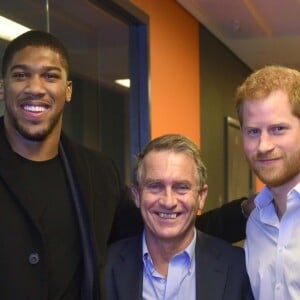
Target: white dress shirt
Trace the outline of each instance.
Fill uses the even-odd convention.
[[[273,202],[273,197],[271,191],[266,187],[259,193],[255,200],[256,207],[251,214],[247,223],[246,234],[247,238],[245,244],[247,270],[249,275],[254,296],[256,300],[287,300],[291,299],[296,300],[300,300],[300,182],[287,194],[287,208],[280,221],[277,216]]]

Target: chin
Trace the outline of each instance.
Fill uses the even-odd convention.
[[[38,141],[37,142],[45,140],[46,138],[50,133],[50,132],[46,130],[42,131],[42,130],[34,132],[24,131],[26,130],[20,130],[19,132],[22,136],[28,140],[34,141]]]

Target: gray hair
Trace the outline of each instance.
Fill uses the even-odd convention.
[[[167,134],[162,136],[161,136],[154,139],[147,144],[139,154],[137,157],[135,171],[137,184],[140,184],[143,173],[143,168],[144,160],[147,154],[152,151],[162,151],[169,150],[173,151],[177,153],[184,153],[192,157],[196,165],[196,178],[198,186],[201,187],[206,183],[207,175],[207,171],[205,166],[202,160],[200,150],[196,144],[185,136],[178,134]]]

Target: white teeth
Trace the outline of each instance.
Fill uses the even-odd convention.
[[[47,109],[43,106],[27,105],[26,105],[22,108],[25,110],[31,112],[41,112],[46,110]]]
[[[26,105],[22,108],[24,108],[24,110],[32,112],[41,112],[46,110],[47,109],[43,106],[27,105]]]
[[[159,213],[159,215],[158,213],[159,217],[166,219],[174,219],[178,216],[177,215],[176,213]]]

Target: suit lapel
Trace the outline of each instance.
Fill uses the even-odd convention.
[[[225,287],[227,275],[227,271],[228,267],[226,263],[221,260],[221,249],[217,249],[205,235],[198,231],[197,233],[196,250],[196,300],[204,299],[217,300],[222,299]]]
[[[73,146],[66,135],[62,132],[61,142],[66,153],[69,162],[75,177],[77,186],[81,195],[84,199],[85,206],[86,204],[89,211],[90,209],[91,211],[91,203],[88,202],[89,199],[92,199],[91,192],[89,176],[88,177],[89,173],[86,166],[90,165],[85,161],[85,157],[84,157],[79,153],[77,153],[76,148],[73,147]]]
[[[113,274],[114,278],[113,279],[116,284],[118,292],[120,290],[120,300],[135,300],[143,298],[142,297],[143,269],[142,256],[142,245],[141,238],[140,236],[134,240],[134,242],[128,244],[124,247],[119,256],[119,263],[114,266]],[[126,270],[126,272],[123,271]]]

